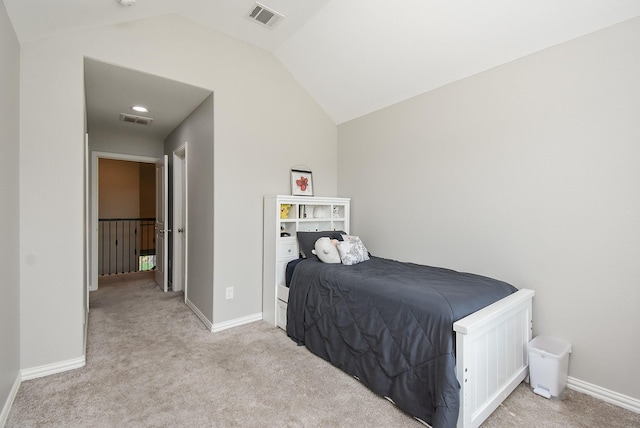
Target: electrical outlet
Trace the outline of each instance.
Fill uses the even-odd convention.
[[[234,295],[234,288],[232,287],[227,287],[226,290],[226,300],[233,299]]]

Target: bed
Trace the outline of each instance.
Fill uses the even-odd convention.
[[[349,266],[323,263],[316,258],[295,261],[288,268],[289,286],[286,331],[293,340],[358,379],[376,393],[389,399],[404,411],[434,428],[475,427],[480,425],[526,376],[528,366],[526,345],[531,338],[531,309],[533,290],[519,290],[504,282],[482,276],[445,269],[400,262],[371,256],[369,260]]]

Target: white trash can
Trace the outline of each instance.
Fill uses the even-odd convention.
[[[569,353],[571,353],[571,344],[562,340],[544,336],[537,336],[528,344],[529,358],[529,366],[530,384],[536,394],[540,395],[547,398],[554,397],[559,397],[566,387],[568,373]]]

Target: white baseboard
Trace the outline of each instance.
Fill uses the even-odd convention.
[[[9,413],[16,396],[17,396],[18,391],[21,384],[21,379],[20,374],[18,374],[5,403],[0,414],[0,427],[4,427],[8,418]]]
[[[205,325],[209,331],[213,331],[213,326],[212,322],[208,320],[204,314],[187,298],[185,301],[186,304],[196,315]]]
[[[262,313],[258,313],[247,316],[215,324],[213,326],[212,332],[217,332],[231,328],[246,324],[257,321],[262,320]]]
[[[87,363],[84,355],[80,357],[56,363],[44,365],[32,368],[21,370],[21,380],[23,381],[33,379],[83,367]]]
[[[262,320],[262,313],[259,313],[223,322],[214,324],[197,308],[195,304],[188,299],[186,299],[185,302],[186,304],[206,326],[208,330],[215,333],[224,330],[242,325],[256,321]]]
[[[18,374],[0,414],[0,427],[4,427],[13,403],[21,385],[22,381],[34,379],[74,369],[85,367],[86,361],[84,354],[83,356],[78,358],[56,363],[44,365],[28,369],[22,369]]]
[[[640,400],[612,391],[593,384],[588,383],[572,377],[568,377],[567,383],[567,387],[573,390],[589,395],[620,407],[640,414]]]

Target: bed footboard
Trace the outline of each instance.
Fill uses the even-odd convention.
[[[528,360],[527,345],[532,336],[532,299],[535,294],[533,290],[523,289],[454,323],[453,327],[456,334],[456,370],[458,380],[461,386],[460,397],[460,407],[457,428],[477,428],[526,377],[528,373]]]

